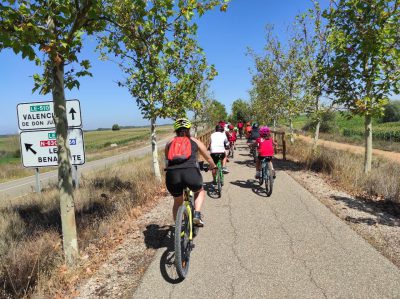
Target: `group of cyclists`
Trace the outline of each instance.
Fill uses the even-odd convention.
[[[174,197],[173,212],[173,216],[175,221],[178,208],[183,204],[183,191],[187,187],[194,192],[195,200],[195,211],[193,217],[193,223],[200,227],[204,226],[204,222],[202,219],[201,210],[205,197],[205,192],[197,158],[198,154],[202,155],[209,164],[209,168],[212,172],[214,186],[216,183],[216,171],[218,162],[222,160],[222,165],[224,173],[229,173],[227,166],[228,158],[228,154],[231,148],[236,148],[237,137],[242,138],[245,133],[250,150],[258,152],[255,156],[256,166],[256,172],[255,177],[259,179],[260,173],[260,161],[267,156],[269,165],[275,179],[275,171],[273,167],[272,160],[276,143],[271,136],[271,130],[266,126],[260,127],[257,122],[252,123],[248,122],[239,121],[236,126],[222,120],[215,126],[215,131],[211,135],[209,144],[206,145],[199,140],[190,135],[191,122],[186,118],[178,118],[174,124],[174,129],[176,136],[168,142],[165,148],[166,166],[166,186],[171,195]]]

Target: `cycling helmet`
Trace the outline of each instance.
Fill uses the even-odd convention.
[[[220,125],[218,125],[215,127],[215,131],[218,132],[224,132],[224,127]]]
[[[259,125],[256,121],[255,123],[252,124],[252,128],[254,129],[258,129]]]
[[[234,127],[233,125],[229,125],[228,127],[231,131],[232,129],[233,131]]]
[[[191,127],[191,122],[186,118],[180,118],[176,120],[174,124],[174,130],[176,131],[181,128],[183,128],[190,129]]]
[[[261,136],[265,136],[269,134],[270,133],[270,129],[266,126],[262,127],[260,129],[260,134]]]

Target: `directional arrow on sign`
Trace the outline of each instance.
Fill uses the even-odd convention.
[[[32,150],[32,146],[33,144],[24,143],[25,145],[26,150],[28,153],[29,150],[33,152],[32,153],[36,155],[37,153],[33,148]]]
[[[75,113],[77,113],[72,107],[69,112],[69,114],[73,115],[72,116],[72,120],[75,120]]]

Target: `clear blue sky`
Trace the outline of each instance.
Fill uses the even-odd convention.
[[[285,39],[285,29],[294,19],[295,15],[311,7],[311,1],[305,0],[232,0],[226,13],[222,13],[217,10],[208,13],[199,20],[199,41],[206,53],[209,63],[215,64],[219,74],[211,84],[211,88],[217,99],[225,105],[229,113],[231,103],[238,98],[248,99],[248,91],[251,86],[251,77],[249,70],[253,64],[252,59],[246,55],[247,46],[261,53],[264,44],[265,24],[274,24],[276,31],[280,38]],[[95,129],[99,127],[110,127],[115,123],[122,125],[146,125],[147,121],[143,120],[134,100],[129,94],[126,89],[117,87],[115,82],[122,77],[118,67],[112,63],[99,61],[98,54],[94,50],[95,45],[94,38],[89,38],[81,55],[91,60],[93,77],[88,77],[81,80],[81,86],[79,90],[66,91],[67,99],[80,99],[84,129]],[[0,64],[1,68],[0,81],[2,116],[0,120],[0,134],[16,133],[18,129],[17,122],[16,105],[21,102],[44,101],[51,100],[51,95],[32,94],[33,81],[31,77],[34,73],[41,71],[34,64],[17,56],[12,51],[6,50],[0,53]],[[327,4],[329,0],[322,0],[323,7]]]

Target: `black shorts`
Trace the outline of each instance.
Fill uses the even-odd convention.
[[[198,168],[193,167],[191,168],[173,169],[167,170],[166,175],[166,186],[171,195],[175,197],[179,197],[183,194],[183,190],[187,187],[194,192],[197,192],[201,190],[203,186],[203,181],[202,176]]]
[[[225,158],[226,154],[227,153],[211,153],[211,156],[215,164],[217,164],[220,159],[221,161]]]

